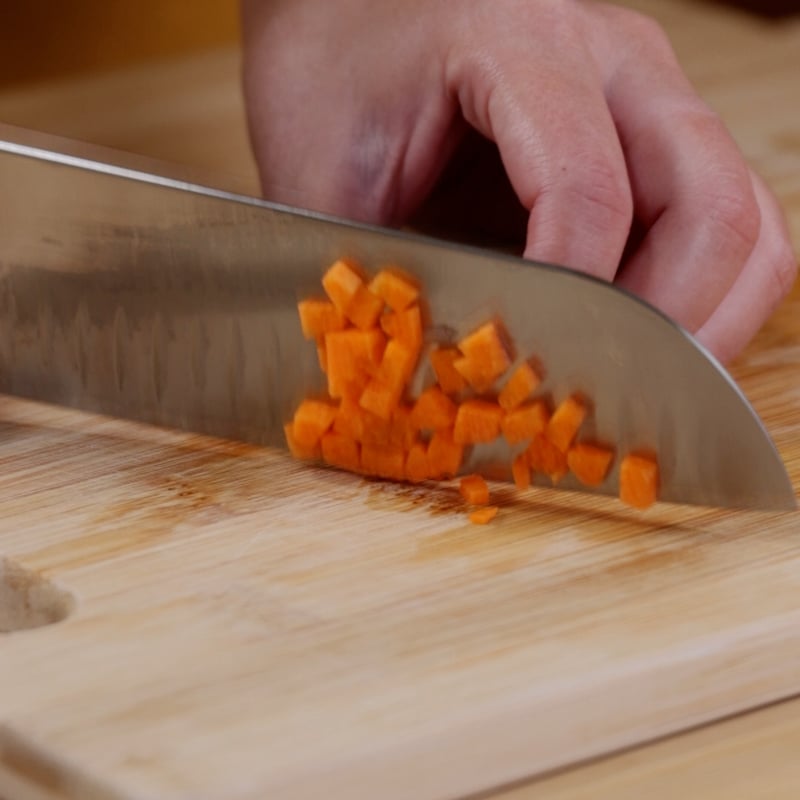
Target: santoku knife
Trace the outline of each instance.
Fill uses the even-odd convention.
[[[774,445],[757,415],[726,371],[685,332],[658,311],[614,286],[569,270],[388,229],[356,224],[165,176],[147,160],[7,126],[0,128],[0,392],[170,427],[282,447],[284,423],[303,396],[325,388],[314,345],[303,339],[295,306],[302,297],[319,294],[321,273],[336,257],[352,257],[371,270],[388,263],[401,266],[421,279],[437,334],[457,339],[491,316],[503,319],[520,355],[535,356],[547,369],[542,389],[556,400],[576,390],[593,399],[587,434],[616,445],[618,452],[648,448],[659,455],[663,501],[774,510],[796,508],[794,490]],[[467,469],[498,461],[503,445],[475,449]],[[613,494],[617,479],[616,467],[599,491]],[[564,488],[580,488],[567,478]]]

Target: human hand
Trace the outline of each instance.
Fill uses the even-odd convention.
[[[724,125],[691,88],[663,32],[649,19],[610,4],[575,0],[394,0],[243,0],[244,84],[252,142],[266,198],[378,224],[428,226],[516,238],[525,257],[570,267],[615,282],[654,304],[691,331],[724,362],[738,354],[790,289],[798,269],[780,207],[763,182],[753,174]]]

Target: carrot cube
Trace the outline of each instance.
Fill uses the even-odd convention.
[[[316,345],[317,354],[319,366],[323,373],[327,373],[327,351],[324,337],[317,340]]]
[[[573,395],[564,399],[556,408],[549,420],[546,431],[547,438],[565,454],[568,450],[585,418],[587,411],[586,403],[578,395]]]
[[[511,358],[503,336],[496,322],[488,322],[459,342],[459,349],[464,357],[454,362],[454,367],[477,392],[487,391],[493,384],[510,366]]]
[[[532,439],[534,435],[544,432],[547,426],[550,414],[545,401],[540,399],[520,406],[506,413],[502,420],[501,429],[504,437],[509,444],[515,444]]]
[[[384,268],[375,275],[369,286],[370,290],[379,297],[394,311],[402,311],[417,301],[420,291],[418,283],[411,277],[394,268]]]
[[[404,404],[400,404],[394,411],[390,423],[390,429],[389,440],[390,444],[395,445],[407,450],[413,445],[417,438],[418,429],[413,420],[412,408]]]
[[[620,463],[620,475],[619,496],[622,502],[639,509],[645,509],[656,501],[659,487],[659,467],[655,458],[647,455],[639,454],[627,454]]]
[[[320,441],[322,458],[328,465],[355,472],[360,471],[360,445],[353,439],[331,430],[324,434]]]
[[[402,481],[405,477],[405,451],[401,448],[382,445],[363,444],[361,448],[361,470],[366,474],[387,479]]]
[[[313,448],[319,441],[322,436],[332,425],[337,413],[337,407],[329,402],[310,399],[306,399],[299,405],[294,414],[292,432],[294,440],[303,448]]]
[[[330,300],[319,298],[313,298],[299,301],[298,309],[302,331],[305,339],[320,339],[327,333],[342,330],[346,327],[347,322],[344,316]]]
[[[402,384],[388,385],[382,382],[377,378],[371,378],[360,395],[359,402],[360,407],[370,412],[382,420],[389,421],[399,404],[403,388]]]
[[[525,490],[529,488],[531,481],[531,471],[527,453],[519,453],[512,461],[512,474],[514,481],[516,487],[521,490]]]
[[[362,285],[358,287],[346,307],[345,315],[350,322],[361,330],[368,330],[376,326],[384,307],[382,300]]]
[[[469,515],[470,523],[482,525],[487,524],[495,518],[499,510],[497,506],[487,506],[485,507],[473,510]]]
[[[429,461],[427,445],[422,442],[416,442],[410,448],[406,459],[405,470],[406,479],[411,482],[418,483],[427,480],[431,475],[431,469]]]
[[[439,387],[447,394],[456,394],[466,388],[467,382],[463,375],[455,367],[453,362],[464,357],[456,347],[440,347],[431,351],[429,356]]]
[[[554,484],[558,483],[568,472],[568,468],[566,456],[556,445],[542,434],[537,434],[532,441],[526,451],[529,464],[534,471],[547,475]]]
[[[381,362],[386,342],[385,337],[381,331],[376,328],[365,332],[354,328],[341,331],[328,333],[325,337],[325,347],[327,359],[328,393],[332,398],[340,398],[346,395],[360,395],[370,378],[376,371]]]
[[[589,486],[599,486],[607,476],[614,454],[612,449],[598,445],[587,443],[579,443],[572,446],[567,453],[567,462],[571,471],[582,484]]]
[[[455,442],[451,431],[447,429],[435,431],[428,445],[428,457],[430,469],[430,477],[435,478],[451,478],[457,474],[461,466],[464,450],[463,445]]]
[[[497,403],[479,399],[467,399],[459,405],[455,420],[453,437],[455,442],[461,444],[473,444],[491,442],[500,434],[503,412]]]
[[[437,386],[433,386],[422,392],[414,405],[412,413],[413,422],[417,429],[424,430],[433,430],[452,427],[455,421],[457,410],[456,404]]]
[[[401,392],[413,374],[417,359],[417,354],[400,341],[391,338],[386,346],[378,369],[374,376],[381,383],[392,388],[397,391]]]
[[[364,287],[364,281],[360,270],[354,265],[347,262],[343,259],[339,259],[331,265],[322,278],[322,284],[326,293],[341,314],[346,315],[348,306],[360,287]]]
[[[387,312],[380,317],[381,328],[388,337],[398,340],[405,344],[412,350],[420,350],[423,342],[423,328],[420,307],[415,305],[403,310]]]
[[[288,448],[292,456],[297,459],[306,460],[318,460],[321,455],[319,441],[310,447],[304,445],[298,442],[294,435],[293,423],[289,422],[284,425],[284,433]]]
[[[484,477],[474,474],[461,478],[459,488],[460,493],[467,503],[475,505],[487,505],[489,502],[489,489]]]
[[[527,400],[540,383],[541,379],[530,363],[524,362],[515,370],[498,395],[498,404],[507,412],[513,410]]]

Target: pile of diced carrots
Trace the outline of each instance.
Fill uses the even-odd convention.
[[[577,393],[566,397],[554,408],[535,394],[542,378],[531,360],[514,364],[510,337],[499,321],[490,320],[455,344],[433,343],[426,352],[435,380],[414,398],[408,388],[421,362],[425,345],[420,285],[413,277],[396,268],[383,268],[371,278],[355,263],[342,259],[329,266],[322,279],[325,297],[304,299],[297,305],[304,337],[316,343],[319,363],[327,378],[327,397],[302,400],[284,431],[293,456],[323,462],[331,466],[374,477],[414,483],[452,479],[459,475],[468,447],[503,437],[516,452],[511,465],[514,482],[521,490],[529,487],[534,473],[545,474],[555,485],[571,472],[581,484],[594,487],[604,482],[615,458],[615,449],[607,444],[578,439],[580,429],[590,409],[587,400]],[[619,499],[641,510],[656,501],[659,477],[657,460],[647,453],[629,453],[620,462]],[[474,523],[485,524],[494,518],[499,508],[491,505],[488,484],[480,474],[461,476],[459,488]]]

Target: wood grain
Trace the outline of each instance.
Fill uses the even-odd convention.
[[[0,403],[0,554],[72,592],[78,607],[66,623],[0,638],[0,793],[16,798],[256,797],[449,797],[474,793],[605,754],[796,693],[800,688],[800,525],[797,515],[748,514],[661,506],[642,518],[609,501],[539,493],[511,502],[491,529],[468,526],[446,490],[430,493],[380,486],[322,470],[305,470],[275,453],[4,399]],[[166,64],[0,96],[2,119],[176,161],[222,169],[254,183],[238,90],[238,52],[225,50]],[[777,29],[687,3],[642,2],[636,5],[661,17],[696,84],[731,125],[738,142],[780,194],[796,236],[800,229],[800,176],[793,102],[800,36],[795,25]],[[729,797],[745,797],[744,765],[775,764],[775,792],[794,776],[774,746],[800,744],[796,712],[735,720],[725,747],[711,728],[514,790],[516,797],[653,795],[672,764],[689,792],[705,798],[701,763],[718,769],[716,786]],[[796,290],[733,370],[773,434],[796,486],[800,486],[800,293]],[[692,762],[693,742],[705,756]]]

